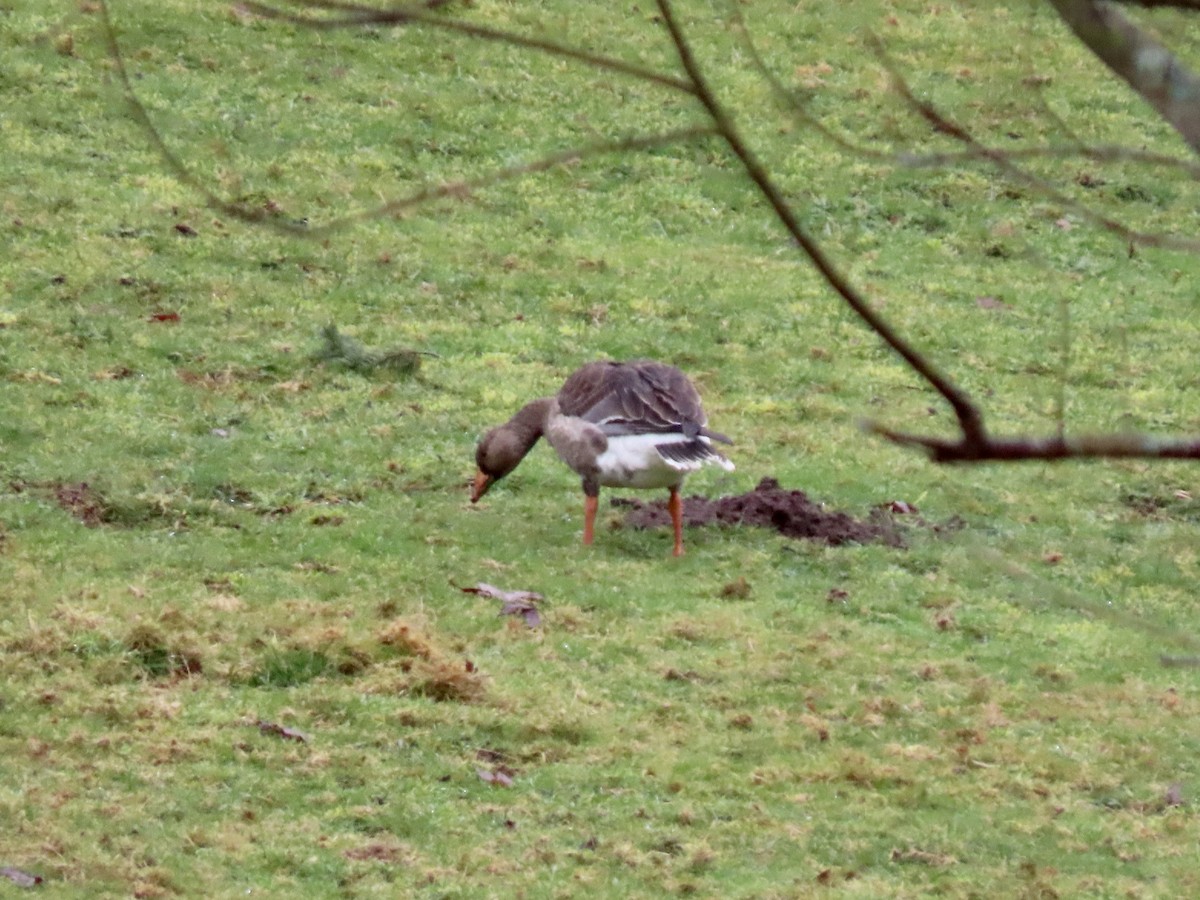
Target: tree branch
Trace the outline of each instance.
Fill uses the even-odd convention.
[[[711,117],[718,131],[789,233],[796,241],[825,280],[864,322],[915,371],[946,399],[953,409],[966,439],[981,441],[985,439],[982,415],[968,395],[911,346],[869,303],[837,268],[816,241],[803,230],[790,206],[761,163],[742,138],[731,116],[716,97],[695,59],[690,45],[676,19],[669,0],[656,0],[682,65],[690,80],[697,98]]]
[[[854,142],[835,132],[810,113],[796,95],[786,87],[766,64],[748,30],[742,27],[743,43],[753,66],[770,86],[779,103],[803,123],[842,150],[862,157],[906,168],[934,168],[966,162],[986,163],[1000,168],[1012,178],[1048,195],[1057,202],[1129,242],[1145,246],[1161,246],[1193,252],[1200,251],[1200,239],[1189,239],[1158,233],[1136,231],[1097,213],[1087,205],[1064,195],[1049,183],[1014,165],[1013,160],[1037,158],[1067,158],[1075,156],[1096,161],[1127,161],[1178,169],[1194,179],[1200,179],[1200,163],[1119,145],[1088,145],[1076,139],[1072,145],[997,149],[982,144],[965,129],[949,121],[929,104],[916,99],[903,76],[887,57],[882,44],[875,37],[876,49],[904,99],[940,131],[957,137],[969,146],[965,151],[923,154],[884,151]],[[1068,135],[1070,131],[1049,108],[1044,109]]]
[[[987,147],[981,143],[964,127],[946,117],[930,103],[916,97],[903,75],[890,59],[881,41],[873,35],[872,40],[886,69],[893,80],[893,84],[904,100],[938,131],[964,144],[977,159],[987,161],[1012,179],[1023,183],[1102,228],[1116,235],[1126,242],[1146,246],[1155,246],[1200,253],[1200,239],[1186,238],[1138,231],[1097,212],[1087,205],[1076,201],[1056,189],[1053,185],[1016,165],[1010,152]]]
[[[369,25],[402,26],[414,24],[453,32],[475,38],[528,48],[586,63],[596,68],[612,71],[685,93],[694,93],[693,87],[685,80],[648,68],[611,57],[592,53],[552,41],[470,23],[430,13],[419,5],[387,10],[325,0],[286,0],[292,4],[320,10],[348,13],[340,17],[321,18],[286,12],[270,5],[248,1],[240,5],[256,15],[317,29],[353,28]]]
[[[971,440],[966,437],[941,438],[896,431],[874,422],[864,422],[863,429],[899,445],[922,449],[927,452],[931,461],[939,463],[970,463],[988,461],[1054,461],[1068,459],[1103,458],[1200,459],[1200,437],[1177,439],[1162,439],[1142,434],[1103,434],[1072,437],[1060,434],[1043,437],[1023,436],[986,437],[982,440]]]
[[[1087,0],[1049,0],[1062,19],[1081,41],[1118,76],[1155,108],[1161,117],[1177,131],[1194,151],[1200,153],[1200,80],[1167,48],[1141,29],[1113,5]],[[1143,3],[1137,5],[1168,5],[1196,9],[1196,4]]]
[[[633,136],[592,143],[550,154],[532,161],[504,167],[475,178],[424,187],[404,197],[392,200],[372,209],[340,218],[316,227],[279,218],[277,212],[227,200],[217,194],[190,171],[182,159],[169,147],[134,89],[110,16],[106,0],[100,0],[99,10],[109,53],[132,117],[147,135],[158,154],[177,179],[203,197],[207,205],[235,219],[268,227],[280,233],[316,238],[326,236],[351,224],[384,215],[395,214],[430,201],[447,198],[462,199],[485,187],[587,158],[613,153],[642,150],[717,135],[712,125],[691,126],[655,135]],[[292,0],[300,4],[322,8],[361,9],[363,14],[377,11],[317,0]],[[690,86],[680,80],[667,78],[671,82],[691,94]],[[311,24],[310,20],[301,17],[281,16],[301,24]],[[578,54],[585,61],[604,67],[588,54]],[[428,0],[430,7],[439,5],[443,0]],[[257,9],[259,4],[243,4]],[[569,48],[561,48],[570,56]]]

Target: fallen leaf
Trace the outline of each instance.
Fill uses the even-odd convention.
[[[478,776],[481,780],[494,786],[507,787],[514,786],[513,771],[504,766],[499,766],[492,770],[480,769],[476,770]]]
[[[179,313],[174,311],[164,311],[151,314],[146,321],[161,323],[175,323],[180,321],[181,317]]]
[[[1063,553],[1058,551],[1051,551],[1044,554],[1043,559],[1044,562],[1049,565],[1055,565],[1062,561],[1064,557]]]
[[[1178,782],[1174,782],[1167,789],[1164,800],[1166,807],[1182,806],[1184,802],[1182,784]]]
[[[976,298],[976,306],[981,309],[990,310],[1007,310],[1011,309],[1010,305],[999,299],[991,296],[981,296]]]
[[[486,583],[479,582],[476,586],[459,588],[464,592],[502,601],[502,605],[499,615],[520,616],[530,628],[537,628],[541,623],[540,614],[535,603],[543,599],[542,595],[536,592],[521,590],[507,591]]]
[[[375,842],[359,847],[351,848],[343,851],[343,856],[347,859],[356,861],[396,862],[403,859],[403,852],[402,848],[382,843]]]
[[[5,866],[0,868],[0,877],[4,877],[17,886],[27,888],[37,886],[43,882],[43,877],[12,867]]]
[[[917,508],[905,501],[901,500],[894,500],[889,503],[888,507],[889,511],[898,514],[913,514],[917,512]]]
[[[318,527],[325,526],[337,527],[345,523],[345,517],[338,515],[319,514],[315,516],[310,520],[310,524]]]
[[[290,740],[302,743],[308,743],[308,737],[303,733],[298,730],[282,726],[276,723],[266,721],[260,719],[255,723],[261,732],[264,734],[276,736],[286,740]]]
[[[195,237],[198,233],[193,227],[186,223],[180,222],[175,225],[174,228],[178,233],[186,237]]]

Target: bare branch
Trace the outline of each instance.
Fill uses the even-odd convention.
[[[1160,664],[1166,667],[1192,667],[1200,665],[1200,640],[1180,629],[1138,616],[1117,606],[1091,599],[1058,583],[1045,580],[991,547],[977,544],[972,549],[982,562],[1006,574],[1010,579],[1036,585],[1037,590],[1028,594],[1031,599],[1021,599],[1017,601],[1027,606],[1036,607],[1052,606],[1061,609],[1068,609],[1155,638],[1163,646],[1189,651],[1191,655],[1160,655]]]
[[[1071,144],[1034,147],[995,149],[976,143],[973,148],[963,151],[921,154],[885,151],[853,141],[831,129],[810,113],[797,93],[787,88],[765,62],[749,30],[743,26],[741,32],[744,46],[753,66],[768,84],[780,105],[795,116],[807,128],[812,129],[838,148],[861,157],[907,168],[937,168],[968,162],[994,163],[993,156],[999,155],[1008,160],[1079,157],[1098,162],[1122,161],[1177,169],[1195,179],[1200,179],[1200,163],[1177,157],[1121,145],[1092,145],[1079,140],[1061,119],[1045,102],[1040,90],[1037,95],[1045,115],[1073,140]],[[1124,236],[1137,243],[1174,246],[1178,239],[1183,249],[1195,249],[1197,243],[1154,233],[1131,232]],[[1058,199],[1083,213],[1089,208],[1060,195]],[[898,70],[888,69],[893,78],[900,78]],[[741,14],[735,10],[734,15],[742,26]]]
[[[979,440],[972,440],[968,437],[942,438],[896,431],[874,422],[863,423],[864,430],[901,445],[925,450],[934,463],[959,463],[991,461],[1049,461],[1094,458],[1200,459],[1200,437],[1167,440],[1141,434],[1102,434],[1071,437],[1061,434],[1043,437],[1023,436],[994,437],[985,435]]]
[[[105,41],[131,115],[136,123],[143,129],[159,156],[177,179],[205,198],[209,205],[243,221],[267,224],[279,230],[303,230],[298,226],[288,226],[273,220],[267,210],[229,202],[218,196],[190,172],[179,157],[169,148],[133,88],[111,18],[106,0],[100,0],[99,9]]]
[[[838,269],[815,240],[804,231],[787,201],[762,164],[744,141],[731,116],[715,96],[694,57],[690,45],[676,19],[669,0],[656,0],[683,66],[690,79],[697,97],[712,119],[718,131],[782,223],[826,281],[864,322],[874,331],[951,405],[965,436],[977,441],[984,439],[982,416],[968,395],[911,346],[870,304]]]
[[[284,0],[292,5],[321,10],[348,13],[340,17],[321,18],[286,12],[276,7],[256,2],[243,2],[241,6],[257,15],[317,29],[334,29],[361,27],[369,25],[402,26],[413,24],[449,31],[476,38],[532,49],[582,62],[597,68],[616,72],[685,93],[694,93],[693,87],[683,79],[615,58],[592,53],[552,41],[487,27],[430,13],[422,7],[414,6],[384,10],[327,0]]]
[[[964,144],[976,158],[987,161],[1009,177],[1029,186],[1096,225],[1115,234],[1125,242],[1146,246],[1157,246],[1200,253],[1200,240],[1138,231],[1097,212],[1087,205],[1074,200],[1055,188],[1052,184],[1015,165],[1010,152],[987,147],[978,141],[967,129],[946,117],[930,103],[916,97],[904,76],[893,63],[880,40],[873,36],[872,40],[883,64],[892,78],[894,86],[904,100],[938,131]]]
[[[482,188],[577,161],[607,154],[648,149],[717,135],[713,126],[691,126],[656,135],[634,136],[592,143],[550,154],[535,160],[498,169],[477,178],[424,187],[407,196],[389,201],[372,209],[336,219],[316,228],[279,218],[277,213],[263,208],[230,201],[218,195],[190,171],[183,161],[167,144],[133,87],[105,0],[101,0],[100,11],[108,49],[132,117],[145,132],[161,158],[177,179],[202,196],[207,205],[241,221],[262,225],[284,234],[324,237],[351,224],[384,215],[395,214],[427,202],[444,198],[464,199]]]
[[[1196,11],[1200,11],[1200,0],[1113,0],[1113,2],[1122,4],[1147,8],[1173,8]]]
[[[405,197],[389,201],[375,208],[335,220],[319,228],[304,230],[309,236],[323,236],[358,221],[364,221],[384,215],[393,215],[433,200],[445,198],[464,199],[480,189],[527,175],[543,172],[560,165],[566,165],[590,157],[627,151],[638,151],[691,140],[716,136],[718,131],[711,126],[694,126],[656,135],[631,137],[586,145],[551,154],[530,162],[501,168],[474,179],[469,179],[423,188]]]
[[[1122,78],[1156,110],[1183,138],[1193,150],[1200,152],[1200,80],[1167,48],[1141,29],[1114,6],[1089,0],[1050,0],[1062,19],[1088,48],[1116,74]],[[1193,4],[1140,3],[1139,5],[1167,5],[1196,8]]]

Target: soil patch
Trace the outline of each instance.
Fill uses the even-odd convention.
[[[940,531],[962,526],[957,520],[941,525],[930,526],[916,514],[916,509],[902,502],[894,502],[871,510],[866,519],[858,519],[848,513],[826,509],[824,505],[809,498],[803,491],[782,489],[776,479],[764,478],[753,491],[744,494],[710,499],[698,496],[686,497],[683,502],[684,521],[686,526],[722,525],[748,525],[774,529],[785,537],[816,541],[835,546],[851,543],[879,542],[896,547],[905,547],[904,531],[911,526],[925,526]],[[613,505],[630,507],[624,522],[634,528],[650,528],[670,525],[670,517],[664,500],[647,502],[632,498],[615,498]]]
[[[70,484],[56,484],[52,486],[54,498],[58,505],[87,527],[96,527],[108,521],[112,514],[102,495],[85,482]]]

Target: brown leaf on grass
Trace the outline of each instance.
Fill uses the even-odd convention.
[[[181,314],[175,311],[162,311],[151,314],[147,319],[148,322],[157,323],[176,323],[181,321]]]
[[[0,876],[7,879],[14,884],[20,887],[30,888],[39,885],[43,882],[43,877],[39,875],[34,874],[12,867],[4,866],[0,868]]]
[[[507,591],[486,583],[481,582],[472,587],[460,587],[464,593],[475,594],[490,599],[500,600],[502,605],[499,615],[519,616],[531,629],[541,625],[540,614],[535,603],[543,599],[543,595],[535,592],[522,590]]]
[[[174,225],[175,231],[186,237],[195,237],[199,233],[192,226],[184,222],[180,222]]]
[[[515,772],[505,766],[497,766],[494,770],[489,770],[480,768],[476,770],[477,776],[483,781],[492,785],[502,787],[512,787],[514,784],[513,776]]]
[[[308,737],[303,733],[298,730],[280,725],[276,723],[260,719],[255,723],[261,732],[268,735],[276,736],[282,739],[304,743],[308,743]]]
[[[345,523],[345,517],[339,515],[319,514],[310,519],[310,524],[319,527],[326,526],[337,527]]]
[[[342,852],[343,857],[352,861],[372,861],[393,863],[405,861],[408,856],[408,850],[401,846],[378,842],[374,842],[358,847],[350,848]]]
[[[1010,310],[1010,305],[999,299],[991,296],[981,296],[976,298],[976,304],[978,308],[988,310]]]
[[[1164,802],[1167,807],[1176,807],[1184,805],[1182,784],[1178,782],[1174,782],[1167,788],[1164,799]]]

